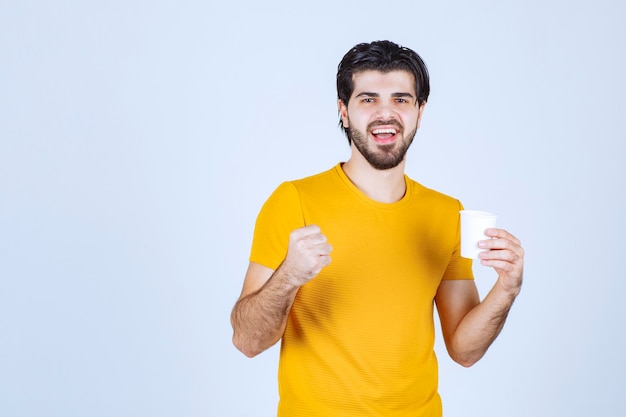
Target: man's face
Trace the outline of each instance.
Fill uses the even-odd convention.
[[[348,128],[348,134],[353,145],[364,158],[376,169],[383,170],[394,168],[402,162],[418,128],[425,103],[418,107],[413,74],[407,71],[400,70],[383,73],[374,69],[353,74],[354,90],[347,106],[340,100],[339,109],[344,127]]]

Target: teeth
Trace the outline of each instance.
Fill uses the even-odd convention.
[[[376,129],[371,132],[375,135],[384,134],[396,134],[396,130],[394,129]]]

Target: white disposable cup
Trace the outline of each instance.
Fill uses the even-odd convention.
[[[485,211],[467,210],[460,210],[461,222],[461,256],[465,258],[476,259],[481,251],[484,251],[478,247],[478,242],[489,238],[485,235],[485,229],[496,227],[497,214]]]

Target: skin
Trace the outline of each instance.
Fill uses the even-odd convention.
[[[337,102],[343,126],[352,131],[351,157],[343,166],[344,172],[361,191],[374,200],[389,203],[399,201],[405,193],[404,169],[406,160],[404,156],[420,123],[426,103],[418,106],[413,75],[405,71],[394,71],[383,73],[376,71],[364,71],[353,75],[355,89],[348,103]],[[435,298],[446,346],[451,358],[463,366],[470,366],[481,358],[500,332],[522,284],[524,251],[518,239],[504,229],[488,229],[485,234],[491,238],[478,243],[485,251],[480,254],[480,263],[493,268],[499,275],[494,285],[481,303],[473,280],[458,280],[442,281]],[[248,357],[253,357],[276,343],[283,336],[289,312],[299,288],[314,278],[331,260],[332,248],[319,226],[310,225],[291,232],[287,254],[283,262],[275,271],[258,264],[250,262],[244,281],[242,292],[232,311],[233,344]],[[376,129],[395,129],[395,134],[376,135]],[[384,161],[390,168],[380,169],[379,161]]]

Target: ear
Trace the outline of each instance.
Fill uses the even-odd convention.
[[[426,105],[426,101],[423,101],[419,108],[418,113],[417,128],[421,127],[420,126],[421,119]]]
[[[348,113],[347,107],[340,98],[338,101],[338,109],[342,124],[344,128],[348,128],[349,126]]]

